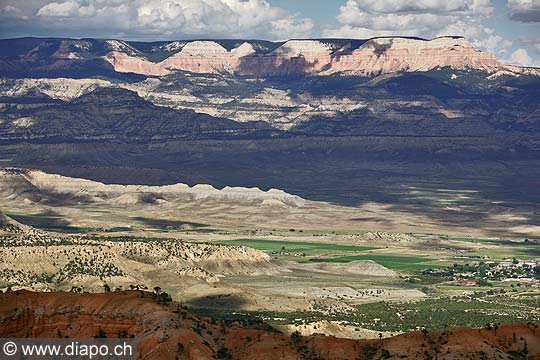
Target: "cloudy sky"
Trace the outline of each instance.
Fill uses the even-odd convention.
[[[540,67],[540,0],[261,0],[0,0],[0,37],[4,38],[25,36],[86,37],[117,38],[131,40],[168,40],[202,38],[252,38],[274,40],[282,40],[292,38],[325,37],[367,38],[377,36],[406,35],[428,38],[445,35],[464,35],[475,45],[485,50],[494,52],[504,62]]]

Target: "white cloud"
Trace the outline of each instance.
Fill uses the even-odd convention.
[[[467,17],[485,18],[491,16],[493,9],[490,0],[452,0],[448,1],[436,0],[348,0],[346,4],[340,7],[340,12],[337,19],[341,24],[346,25],[385,31],[412,31],[419,32],[423,30],[434,32],[458,20]]]
[[[510,11],[510,18],[514,20],[525,22],[540,22],[540,0],[508,0],[507,6]]]
[[[281,8],[271,6],[266,0],[124,0],[67,0],[44,4],[36,11],[36,20],[44,22],[56,29],[64,27],[70,30],[74,27],[96,31],[109,31],[109,33],[154,35],[184,37],[259,37],[284,39],[291,37],[304,37],[312,35],[313,21],[298,14],[292,14]]]
[[[512,43],[496,34],[493,29],[486,27],[483,22],[493,15],[494,9],[490,0],[401,0],[348,0],[346,4],[340,7],[340,12],[337,18],[341,25],[339,28],[327,29],[323,32],[325,36],[366,38],[378,36],[415,36],[426,38],[449,35],[465,36],[473,45],[485,50],[494,51],[500,55],[508,51]]]
[[[24,16],[23,11],[17,7],[14,6],[9,4],[4,4],[6,5],[0,6],[0,17],[26,19],[26,16]]]
[[[272,33],[280,40],[284,40],[292,38],[305,38],[309,37],[312,33],[314,25],[311,19],[302,18],[298,18],[291,16],[285,18],[277,20],[272,22]],[[295,36],[291,36],[292,33]]]
[[[448,1],[438,0],[403,0],[399,1],[391,0],[348,0],[345,6],[340,7],[339,22],[345,25],[357,26],[371,28],[370,24],[375,24],[379,30],[383,28],[390,30],[404,30],[416,28],[439,28],[450,23],[455,17],[471,16],[471,15],[484,17],[492,15],[493,9],[489,0],[452,0]]]
[[[72,1],[61,2],[54,2],[46,5],[39,9],[37,13],[37,17],[38,16],[63,17],[74,16],[78,15],[79,6],[76,2]]]
[[[380,36],[389,36],[396,35],[395,31],[387,30],[379,30],[369,29],[364,27],[352,26],[348,25],[344,25],[339,28],[331,28],[323,30],[323,36],[331,38],[352,38],[365,39]],[[404,31],[399,34],[405,36],[412,35],[416,35],[406,31]]]
[[[517,64],[515,65],[529,66],[533,66],[534,64],[533,59],[531,58],[526,50],[522,48],[519,48],[511,54],[509,59],[510,63]]]

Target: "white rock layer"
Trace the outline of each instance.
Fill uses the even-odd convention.
[[[114,44],[113,50],[104,57],[119,72],[130,72],[148,75],[164,75],[176,70],[198,73],[216,73],[225,71],[246,75],[272,75],[288,73],[304,73],[316,75],[325,75],[337,73],[345,73],[359,75],[370,75],[406,71],[426,71],[441,67],[449,67],[455,69],[473,69],[491,72],[503,70],[520,73],[527,70],[517,67],[509,67],[497,61],[492,53],[479,51],[463,38],[451,37],[444,37],[428,40],[394,37],[390,38],[375,38],[367,41],[358,48],[351,50],[346,46],[339,49],[333,43],[316,40],[289,40],[271,52],[264,54],[257,54],[253,44],[246,42],[229,51],[215,41],[195,41],[186,43],[180,51],[160,62],[155,63],[138,56],[133,56],[131,50],[126,51],[118,44]],[[171,48],[180,48],[175,43],[171,43]]]

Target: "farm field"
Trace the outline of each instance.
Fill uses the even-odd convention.
[[[394,255],[384,255],[371,254],[367,255],[355,255],[324,258],[314,258],[309,260],[313,262],[348,263],[354,261],[370,260],[388,268],[396,270],[411,271],[423,270],[427,268],[440,267],[444,267],[444,265],[432,264],[429,257],[406,256]]]
[[[277,252],[287,252],[311,254],[324,254],[330,252],[361,252],[376,249],[376,247],[334,244],[331,243],[290,241],[255,239],[245,238],[247,239],[241,239],[222,241],[218,242],[221,244],[226,245],[247,246],[259,250]]]

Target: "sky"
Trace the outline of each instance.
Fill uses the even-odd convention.
[[[84,37],[111,38],[140,41],[221,38],[283,40],[294,38],[356,38],[363,39],[378,36],[416,36],[427,39],[447,35],[462,35],[483,51],[491,51],[503,62],[528,66],[540,66],[540,0],[311,0],[0,0],[0,39],[26,36],[79,38]]]

